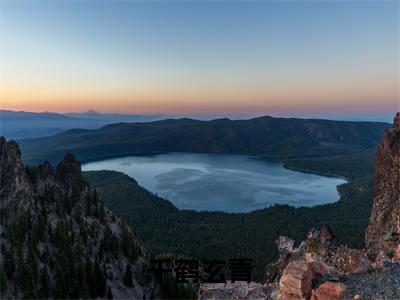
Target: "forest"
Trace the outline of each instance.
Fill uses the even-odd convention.
[[[144,243],[154,256],[161,255],[170,255],[191,257],[199,259],[211,258],[227,260],[240,257],[254,259],[253,281],[263,281],[265,266],[275,258],[277,253],[274,241],[279,235],[286,235],[298,242],[304,239],[308,230],[325,224],[331,227],[341,242],[355,248],[361,248],[364,244],[364,233],[370,214],[373,190],[373,159],[374,151],[369,150],[361,153],[320,158],[288,160],[284,164],[291,168],[301,169],[305,171],[335,175],[347,178],[348,182],[338,187],[340,198],[339,202],[311,207],[296,208],[286,205],[277,205],[248,213],[201,212],[177,209],[169,202],[139,186],[135,180],[121,173],[110,171],[97,171],[83,172],[86,178],[108,207],[126,220],[133,226]]]

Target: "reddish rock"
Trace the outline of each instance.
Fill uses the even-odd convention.
[[[393,256],[392,261],[397,263],[400,262],[400,244],[399,244],[395,251],[395,252]]]
[[[281,278],[279,283],[280,289],[279,300],[294,299],[307,299],[310,297],[312,288],[312,282],[314,278],[314,274],[310,266],[307,262],[303,260],[304,261],[294,261],[290,262],[284,270]]]
[[[306,254],[306,261],[308,262],[312,269],[315,274],[322,275],[334,275],[338,274],[338,273],[337,269],[326,264],[319,254],[309,252],[307,253]]]
[[[322,284],[318,287],[319,288],[313,290],[312,293],[311,300],[336,300],[343,299],[345,296],[347,292],[347,287],[343,283],[333,282],[326,282]]]
[[[349,256],[349,266],[350,272],[357,273],[361,273],[366,272],[370,269],[371,263],[366,256],[359,252],[352,252]]]
[[[389,270],[389,265],[391,262],[390,258],[389,258],[385,252],[381,250],[378,254],[376,258],[374,263],[372,265],[373,268],[379,271],[384,272]]]

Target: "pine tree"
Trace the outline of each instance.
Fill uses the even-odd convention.
[[[55,298],[66,298],[68,289],[67,278],[65,270],[63,265],[59,263],[57,263],[55,269],[56,269],[55,276],[56,281],[54,290],[53,295],[54,293]]]
[[[125,255],[125,256],[129,256],[130,249],[132,246],[132,238],[131,234],[128,229],[127,226],[124,226],[121,236],[122,245],[122,249]]]
[[[86,197],[85,198],[85,206],[86,216],[90,216],[91,214],[91,203],[92,201],[90,193],[87,193]]]
[[[98,297],[102,297],[105,295],[106,291],[106,279],[102,269],[100,266],[98,261],[96,261],[94,267],[94,274],[96,286],[97,295]]]
[[[46,267],[45,267],[41,270],[40,277],[40,284],[39,295],[38,293],[39,298],[48,298],[50,294],[49,280],[48,275],[48,271]]]
[[[7,278],[6,273],[2,270],[4,269],[0,268],[0,294],[3,294],[7,288]]]
[[[92,200],[94,204],[98,204],[97,203],[99,200],[98,196],[97,191],[95,188],[93,191],[93,196]]]
[[[104,225],[106,218],[106,214],[104,204],[105,203],[101,202],[100,207],[99,215],[99,219]]]
[[[108,299],[113,299],[113,297],[112,292],[110,287],[108,287],[107,298]]]
[[[10,248],[9,250],[5,249],[4,254],[4,267],[6,274],[9,279],[11,279],[16,269],[16,264],[15,260],[14,251]]]
[[[127,286],[129,287],[133,287],[132,274],[131,266],[128,262],[126,269],[123,279],[123,283]]]

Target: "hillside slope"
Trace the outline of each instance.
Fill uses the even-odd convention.
[[[21,140],[20,144],[23,154],[24,161],[30,163],[47,159],[53,162],[60,160],[66,152],[71,152],[81,161],[95,160],[106,157],[123,156],[134,154],[169,152],[193,152],[255,154],[268,155],[280,157],[301,156],[316,156],[329,155],[353,152],[373,148],[378,143],[389,124],[374,122],[352,122],[323,120],[291,119],[267,117],[262,117],[248,120],[238,120],[220,119],[209,121],[201,121],[189,119],[174,119],[144,123],[122,123],[108,125],[96,130],[72,130],[50,137],[26,140]]]
[[[145,268],[147,263],[145,250],[132,230],[100,201],[96,193],[89,188],[81,173],[80,164],[72,155],[66,155],[55,169],[47,162],[37,167],[23,167],[18,146],[15,142],[8,142],[0,136],[0,242],[1,246],[0,259],[0,294],[2,299],[11,298],[117,298],[144,299],[157,294],[156,286],[150,277],[146,275]]]

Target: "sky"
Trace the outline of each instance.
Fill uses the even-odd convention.
[[[338,115],[349,114],[392,115],[400,106],[400,1],[228,1],[109,1],[84,0],[43,1],[0,0],[0,109],[67,112],[93,109],[103,112],[185,114],[223,114]]]

